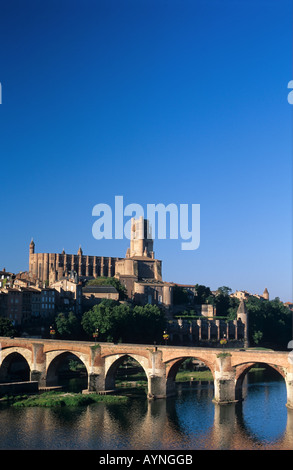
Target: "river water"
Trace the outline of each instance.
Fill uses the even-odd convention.
[[[217,405],[213,403],[213,384],[208,382],[180,384],[177,387],[177,395],[166,400],[148,401],[145,397],[133,398],[126,404],[94,404],[86,407],[51,409],[53,408],[16,408],[0,405],[0,450],[7,450],[161,450],[293,450],[293,410],[286,408],[286,388],[283,378],[265,376],[265,371],[255,374],[249,373],[244,384],[244,401],[238,404],[226,405]]]

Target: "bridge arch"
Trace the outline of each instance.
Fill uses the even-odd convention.
[[[211,372],[214,378],[214,365],[210,361],[205,358],[199,357],[196,355],[191,356],[187,355],[189,356],[184,356],[178,357],[166,362],[166,389],[167,395],[171,395],[175,393],[175,381],[177,373],[180,367],[186,359],[195,359],[203,363]]]
[[[48,360],[46,371],[46,386],[54,386],[59,385],[59,376],[60,368],[67,362],[71,359],[76,360],[82,364],[86,370],[87,378],[88,380],[89,373],[86,360],[83,354],[75,351],[74,352],[68,351],[58,351],[58,353],[55,352],[47,353],[47,362]]]
[[[135,360],[138,364],[143,370],[146,376],[146,379],[148,379],[148,361],[144,356],[140,356],[136,354],[130,354],[132,353],[126,354],[124,353],[119,355],[107,356],[105,359],[105,390],[115,390],[115,380],[118,369],[123,362],[124,362],[126,358],[130,357]]]
[[[243,383],[245,378],[250,370],[257,365],[262,365],[276,371],[284,380],[287,386],[285,370],[279,366],[269,362],[253,362],[241,364],[236,367],[235,386],[235,398],[238,402],[243,400]]]
[[[30,381],[31,373],[31,358],[29,354],[27,354],[27,350],[22,351],[18,350],[10,350],[5,351],[2,355],[2,359],[0,369],[0,382]]]

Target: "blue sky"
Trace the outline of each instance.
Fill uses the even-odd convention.
[[[80,244],[85,254],[123,257],[129,244],[128,240],[95,240],[92,235],[94,204],[105,203],[113,207],[115,195],[123,195],[125,204],[201,204],[201,244],[196,251],[181,251],[181,240],[155,240],[155,256],[163,260],[163,280],[181,283],[203,284],[215,289],[220,286],[261,294],[266,286],[272,298],[278,296],[284,301],[292,300],[292,107],[287,103],[288,82],[293,79],[292,62],[292,0],[256,0],[78,0],[23,1],[2,0],[0,8],[0,81],[2,85],[2,102],[0,110],[1,193],[0,267],[15,272],[28,269],[28,246],[33,236],[37,252],[59,252],[76,253]]]

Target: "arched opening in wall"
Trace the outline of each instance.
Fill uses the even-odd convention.
[[[250,390],[254,390],[256,389],[261,390],[266,389],[267,392],[270,386],[272,390],[275,387],[286,388],[285,382],[284,378],[278,369],[272,365],[264,363],[252,363],[243,365],[243,371],[239,376],[236,383],[236,399],[241,401],[245,399]]]
[[[147,376],[143,367],[136,359],[128,355],[124,355],[115,361],[111,366],[108,371],[105,382],[105,386],[106,390],[115,390],[122,394],[143,396],[147,394],[148,384]]]
[[[88,385],[88,375],[87,370],[83,362],[74,353],[66,352],[59,355],[50,363],[47,373],[46,382],[46,386],[51,387],[61,387],[65,390],[74,392],[78,392],[82,390],[87,389]]]
[[[196,390],[198,394],[202,393],[210,395],[211,400],[213,399],[214,389],[214,378],[211,370],[206,363],[195,357],[184,357],[179,359],[178,359],[171,364],[167,374],[167,394],[174,394],[181,393],[185,390],[190,390],[188,391]]]
[[[20,382],[29,381],[30,379],[30,369],[29,365],[27,361],[21,354],[15,352],[8,355],[3,361],[0,370],[0,383]]]
[[[236,399],[241,400],[240,404],[237,408],[237,415],[238,423],[243,430],[255,440],[271,442],[281,439],[286,429],[287,421],[287,394],[286,383],[281,370],[276,367],[273,364],[257,363],[245,364],[239,367],[243,369],[236,382]]]

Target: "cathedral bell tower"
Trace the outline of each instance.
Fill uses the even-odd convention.
[[[34,254],[35,250],[34,252],[35,248],[35,244],[33,240],[34,239],[32,239],[29,246],[29,251],[30,255],[33,254]]]
[[[130,250],[127,250],[127,257],[141,257],[150,258],[154,259],[153,242],[151,228],[148,221],[141,216],[137,221],[133,217],[131,220],[131,231]]]
[[[33,240],[34,239],[32,239],[29,246],[29,270],[32,274],[33,270],[34,262],[35,255],[34,257],[35,249],[35,244]]]

